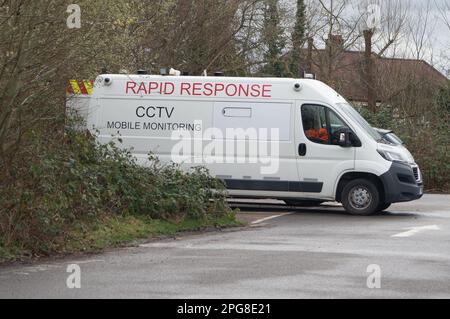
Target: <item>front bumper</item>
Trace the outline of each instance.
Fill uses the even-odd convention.
[[[419,168],[414,165],[412,166],[408,164],[393,162],[388,172],[387,172],[380,177],[383,183],[385,192],[385,202],[388,203],[405,202],[420,199],[423,195],[423,184],[421,174]]]

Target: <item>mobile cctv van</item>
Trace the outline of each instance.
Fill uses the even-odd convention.
[[[88,111],[87,125],[103,144],[121,138],[121,147],[129,149],[144,166],[150,153],[156,154],[162,162],[178,161],[183,168],[206,166],[212,175],[223,180],[231,197],[282,199],[288,204],[317,203],[328,201],[340,201],[350,214],[367,215],[388,208],[391,203],[417,200],[424,194],[421,173],[412,156],[404,146],[383,138],[383,134],[371,127],[357,111],[340,95],[322,82],[310,79],[209,77],[169,76],[139,74],[135,75],[101,75],[96,80]]]

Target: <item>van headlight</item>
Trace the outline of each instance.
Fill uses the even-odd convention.
[[[408,163],[408,159],[403,156],[402,154],[390,151],[382,150],[377,149],[378,153],[385,159],[392,162],[397,162]]]

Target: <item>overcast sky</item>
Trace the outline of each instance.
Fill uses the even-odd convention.
[[[450,10],[450,0],[430,0],[430,17],[428,26],[429,30],[430,38],[427,44],[428,50],[427,54],[423,57],[428,62],[436,66],[440,71],[445,72],[449,75],[448,72],[450,68],[450,28],[445,23],[442,16],[445,15],[450,19],[450,11],[442,11],[446,4]],[[416,21],[422,19],[423,22],[427,6],[427,0],[410,0],[412,6],[408,9],[411,11],[411,19]]]

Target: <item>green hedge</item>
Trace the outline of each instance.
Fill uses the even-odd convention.
[[[12,163],[8,175],[0,184],[0,249],[15,247],[33,254],[46,254],[55,250],[65,239],[65,234],[74,229],[81,229],[90,223],[97,221],[106,215],[144,215],[154,219],[181,221],[187,218],[196,219],[225,216],[231,213],[226,201],[223,183],[211,177],[206,169],[198,168],[185,173],[176,165],[162,165],[155,157],[149,156],[149,167],[139,166],[128,151],[121,150],[113,144],[101,145],[92,138],[68,128],[58,146],[47,142],[44,137],[34,137],[35,142],[28,155]]]
[[[420,166],[423,174],[425,187],[427,191],[438,192],[450,192],[450,92],[450,88],[444,88],[435,93],[434,97],[420,96],[421,90],[417,89],[416,95],[420,95],[417,99],[411,98],[411,105],[401,100],[394,100],[390,103],[386,103],[380,106],[378,111],[374,114],[364,107],[358,109],[362,114],[373,126],[392,130],[404,141],[406,146],[411,152]]]

